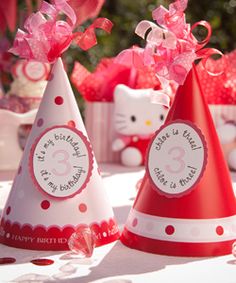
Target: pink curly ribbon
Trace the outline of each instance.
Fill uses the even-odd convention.
[[[223,56],[221,52],[215,49],[202,49],[209,42],[211,35],[211,27],[209,23],[205,21],[200,21],[194,24],[192,27],[186,23],[184,11],[187,6],[188,0],[176,0],[175,2],[169,5],[169,10],[161,6],[153,11],[152,15],[157,24],[147,21],[141,21],[136,28],[135,33],[147,41],[144,49],[135,49],[131,52],[130,50],[126,50],[117,56],[117,61],[121,63],[124,61],[129,62],[133,61],[134,66],[139,67],[143,64],[146,65],[153,66],[157,75],[161,82],[163,87],[167,86],[170,80],[175,82],[180,85],[183,84],[188,73],[191,70],[193,62],[197,59],[203,59],[202,63],[205,69],[207,65],[206,62],[214,53]],[[199,26],[204,27],[207,31],[207,35],[202,41],[198,41],[193,35],[193,30]]]
[[[82,49],[86,50],[93,46],[97,43],[94,28],[100,28],[108,32],[111,30],[112,24],[109,20],[103,18],[101,19],[96,19],[94,23],[84,32],[76,33],[73,34],[73,31],[76,26],[77,19],[74,11],[67,2],[67,0],[54,0],[54,4],[50,4],[44,1],[42,3],[40,10],[36,13],[31,14],[27,19],[24,25],[26,32],[19,29],[16,35],[13,46],[9,51],[16,55],[19,55],[23,58],[52,63],[67,49],[68,49],[74,37],[76,42]],[[63,13],[66,17],[66,21],[58,19],[60,13]]]
[[[150,93],[150,99],[151,103],[162,105],[168,108],[170,107],[170,98],[168,94],[163,90],[151,90]]]

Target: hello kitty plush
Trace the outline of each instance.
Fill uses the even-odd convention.
[[[226,160],[230,169],[236,171],[236,121],[225,121],[225,123],[218,127],[217,128],[217,132],[222,145],[222,148],[226,158]]]
[[[114,115],[114,123],[117,134],[117,138],[112,142],[112,151],[121,151],[121,163],[126,166],[139,166],[144,164],[146,150],[152,136],[155,132],[163,123],[167,114],[168,108],[158,104],[152,103],[150,97],[150,89],[133,89],[121,84],[116,86],[114,93],[114,102],[115,106]]]

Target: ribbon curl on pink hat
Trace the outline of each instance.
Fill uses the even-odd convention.
[[[75,12],[67,2],[67,0],[54,0],[53,5],[43,1],[40,10],[36,13],[31,14],[27,19],[24,25],[26,32],[20,29],[18,31],[15,38],[13,46],[9,51],[16,55],[19,55],[23,58],[30,59],[34,59],[38,61],[52,63],[67,49],[68,49],[74,38],[77,45],[84,50],[89,49],[97,43],[94,29],[100,28],[109,33],[112,27],[112,23],[107,19],[103,18],[99,18],[83,32],[77,32],[73,33],[73,31],[76,27],[76,22],[77,20]],[[66,16],[66,20],[57,20],[62,12]]]

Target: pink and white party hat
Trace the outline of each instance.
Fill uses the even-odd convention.
[[[85,226],[90,228],[94,236],[96,247],[116,240],[119,236],[119,232],[113,216],[113,211],[106,197],[105,190],[92,150],[89,140],[68,79],[63,67],[62,60],[58,59],[55,63],[32,129],[25,148],[22,159],[3,213],[0,225],[0,242],[13,247],[38,250],[67,250],[69,237],[79,228]]]

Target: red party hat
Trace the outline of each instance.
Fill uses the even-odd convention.
[[[125,226],[121,239],[123,243],[129,247],[153,253],[180,256],[217,256],[231,253],[232,245],[236,238],[236,202],[228,169],[225,161],[209,110],[202,91],[195,67],[193,67],[186,79],[184,85],[179,87],[175,99],[167,117],[165,125],[157,131],[149,147],[145,175],[138,194]]]

